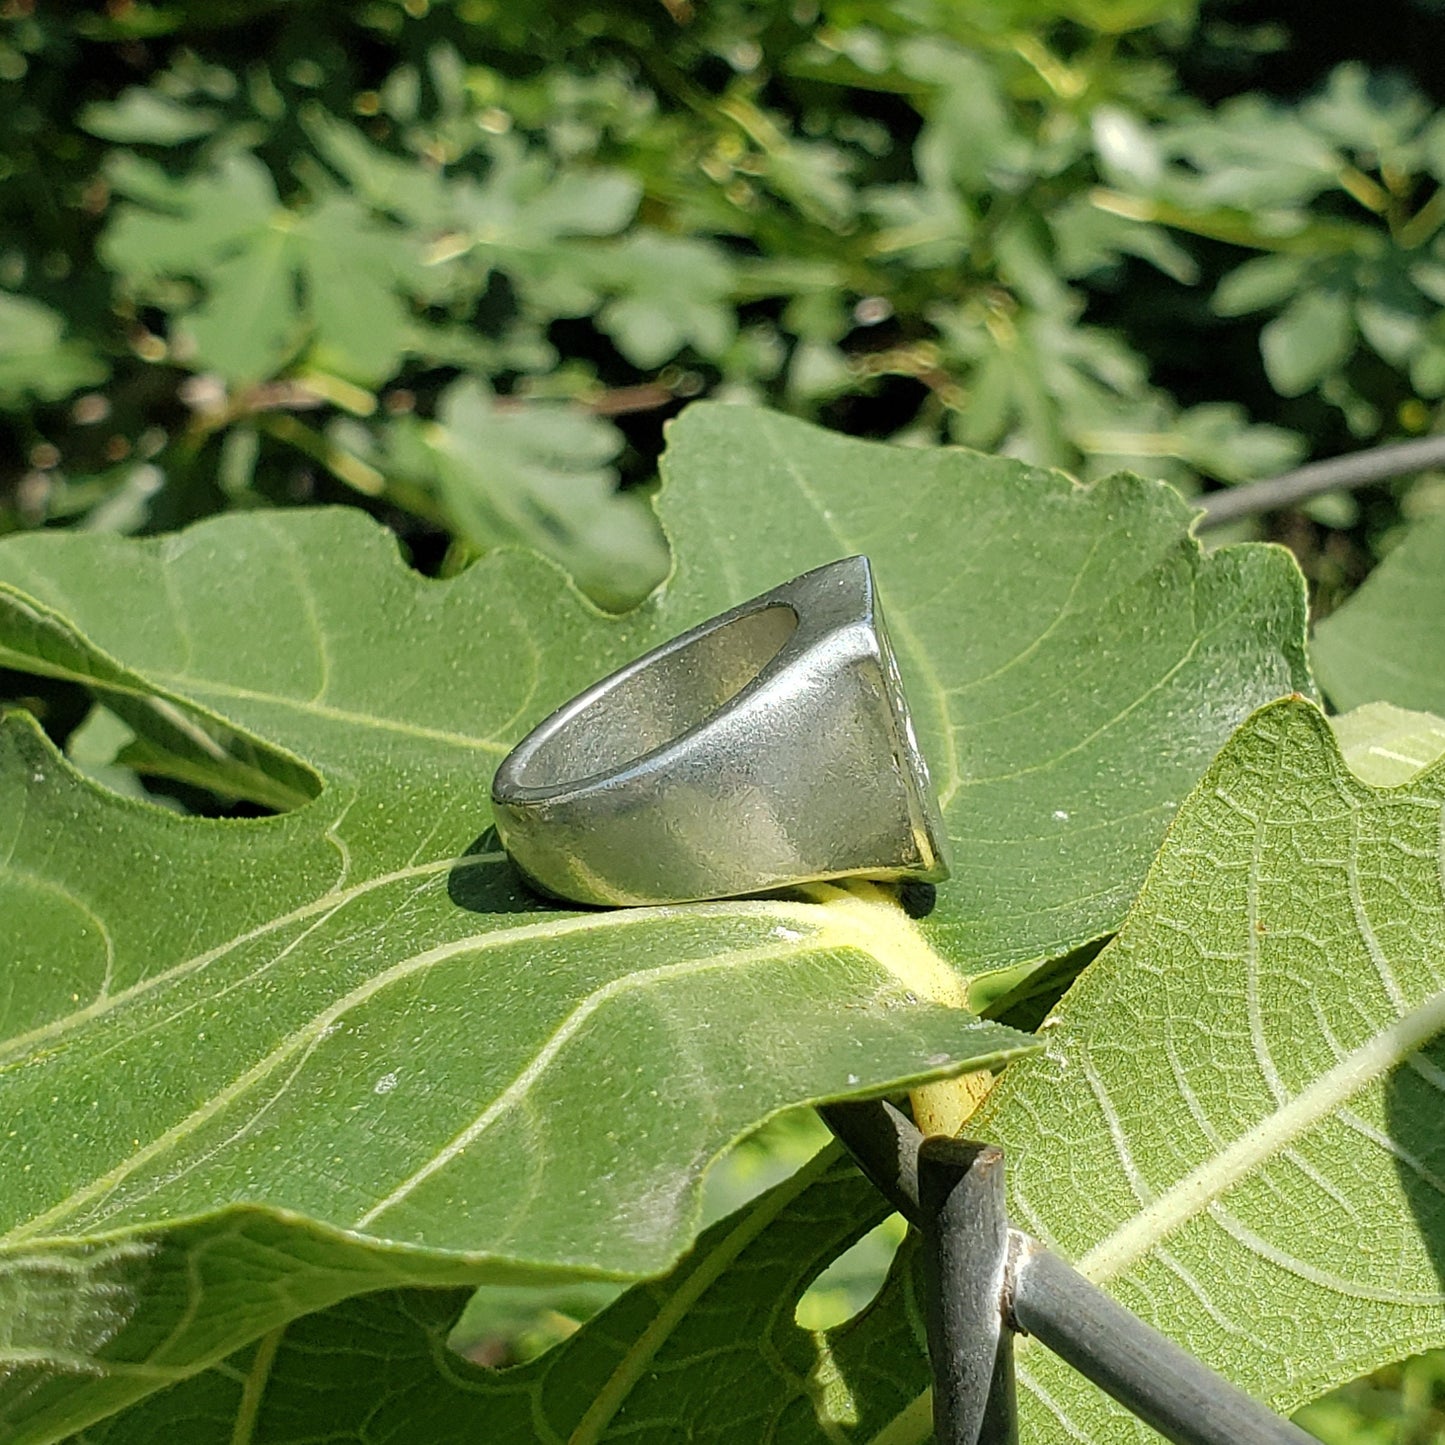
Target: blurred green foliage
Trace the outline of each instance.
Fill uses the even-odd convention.
[[[1219,104],[1183,85],[1207,53],[1265,63],[1286,40],[1280,26],[1198,14],[1190,0],[804,0],[507,5],[499,1],[163,5],[121,3],[73,12],[6,0],[0,39],[0,397],[14,458],[0,479],[0,529],[55,522],[149,531],[224,507],[351,499],[393,523],[429,566],[461,566],[476,549],[515,539],[551,552],[605,605],[626,605],[661,578],[666,550],[634,485],[651,477],[663,419],[691,395],[749,396],[863,434],[966,443],[1096,475],[1125,465],[1193,487],[1274,473],[1302,456],[1431,428],[1445,384],[1445,123],[1411,80],[1347,61],[1294,101],[1246,90]]]
[[[1445,1351],[1416,1357],[1345,1387],[1299,1411],[1295,1422],[1328,1445],[1438,1445],[1445,1440]]]
[[[667,417],[692,395],[751,398],[857,433],[1002,451],[1092,476],[1126,466],[1193,488],[1259,478],[1302,459],[1436,429],[1445,384],[1445,126],[1405,44],[1359,61],[1312,36],[1315,73],[1284,65],[1291,34],[1258,6],[1173,0],[540,0],[140,4],[71,8],[2,0],[0,26],[0,532],[44,525],[156,531],[222,508],[349,500],[392,524],[423,567],[450,572],[495,543],[518,540],[552,554],[603,606],[627,606],[666,573],[667,551],[645,499]],[[1312,1406],[1302,1419],[1328,1442],[1445,1440],[1445,1364],[1415,1361]],[[1331,543],[1315,546],[1315,579],[1338,592],[1361,570]],[[1406,500],[1404,518],[1445,510],[1445,487],[1427,480]],[[1325,500],[1314,515],[1350,524],[1354,503]],[[1374,529],[1393,541],[1403,513],[1389,506]]]

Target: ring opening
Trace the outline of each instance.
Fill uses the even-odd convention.
[[[729,703],[776,657],[798,626],[797,614],[788,605],[778,604],[736,618],[623,677],[541,743],[528,759],[518,779],[525,787],[559,787],[618,770],[682,735]]]

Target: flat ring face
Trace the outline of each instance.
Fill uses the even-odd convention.
[[[853,557],[814,570],[684,633],[599,682],[540,723],[504,760],[492,784],[494,815],[501,840],[521,870],[543,890],[570,901],[614,906],[693,901],[759,892],[810,881],[851,876],[938,881],[947,876],[941,820],[912,727],[866,558]]]

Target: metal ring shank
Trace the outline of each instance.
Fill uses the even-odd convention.
[[[724,897],[847,875],[938,880],[946,875],[942,827],[914,737],[865,558],[853,558],[816,570],[682,634],[593,686],[545,720],[505,759],[493,783],[494,815],[501,840],[523,872],[549,893],[588,904],[642,904]]]

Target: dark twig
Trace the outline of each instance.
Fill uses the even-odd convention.
[[[921,1221],[918,1187],[918,1151],[923,1138],[913,1123],[896,1107],[880,1099],[855,1102],[842,1102],[821,1107],[818,1112],[834,1135],[845,1145],[864,1174],[909,1222],[917,1226]]]
[[[963,1296],[954,1320],[930,1321],[930,1347],[937,1390],[946,1397],[935,1405],[939,1441],[999,1445],[1011,1439],[1012,1397],[1003,1394],[1004,1357],[995,1351],[980,1421],[979,1360],[958,1354],[967,1348],[954,1324],[989,1308],[989,1299],[997,1300],[994,1258],[980,1242],[991,1228],[983,1200],[1001,1177],[1001,1169],[978,1172],[976,1163],[1001,1156],[998,1151],[964,1141],[925,1141],[907,1116],[882,1100],[824,1106],[820,1113],[866,1175],[925,1236],[930,1287]],[[1009,1230],[1009,1260],[1001,1293],[1008,1327],[1034,1336],[1177,1445],[1307,1445],[1313,1438],[1265,1408],[1112,1299],[1029,1236]],[[974,1238],[951,1238],[961,1229]]]
[[[1109,1297],[1059,1258],[1026,1236],[1016,1235],[1012,1279],[1012,1315],[1017,1327],[1032,1335],[1176,1445],[1309,1445],[1313,1438],[1286,1419],[1272,1413]]]
[[[1247,516],[1280,509],[1332,490],[1356,488],[1445,465],[1445,436],[1436,436],[1383,446],[1307,465],[1270,479],[1211,493],[1197,499],[1205,514],[1197,525],[1197,531],[1220,526]]]
[[[1009,1251],[1003,1153],[999,1148],[935,1136],[922,1142],[918,1157],[927,1329],[934,1380],[933,1400],[934,1436],[939,1445],[1013,1445],[1017,1436],[1012,1334],[1004,1319],[1004,1294]]]

